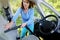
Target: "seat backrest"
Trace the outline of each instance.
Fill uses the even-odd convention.
[[[6,21],[2,15],[0,15],[0,40],[7,40],[7,38],[5,34],[4,33],[5,28],[3,27],[8,23],[7,19]]]

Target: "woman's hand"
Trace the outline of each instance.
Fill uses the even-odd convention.
[[[27,24],[28,23],[23,23],[21,26],[22,28],[26,26]]]
[[[9,23],[5,25],[5,29],[7,30],[8,28],[9,30],[11,25]]]
[[[10,29],[13,24],[12,20],[11,22],[5,25],[5,29],[8,30],[6,29]]]

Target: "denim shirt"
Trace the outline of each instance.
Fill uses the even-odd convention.
[[[22,8],[18,8],[15,14],[12,19],[13,22],[16,22],[17,17],[18,19],[19,14],[21,14],[22,20],[23,23],[27,23],[27,25],[31,25],[34,24],[34,12],[33,8],[27,9],[29,10],[25,13],[23,9]]]

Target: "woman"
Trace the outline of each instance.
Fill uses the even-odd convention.
[[[21,26],[22,28],[22,29],[21,33],[20,38],[23,38],[25,36],[27,28],[26,30],[25,26],[27,25],[33,33],[34,29],[34,10],[33,9],[34,3],[28,0],[22,0],[22,4],[20,9],[19,7],[18,10],[16,12],[14,17],[13,17],[11,22],[6,25],[6,29],[8,29],[12,26],[15,21],[16,23],[16,20],[18,17],[20,13],[22,17],[22,22],[23,22]],[[31,34],[30,31],[29,34]]]

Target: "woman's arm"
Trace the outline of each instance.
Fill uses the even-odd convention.
[[[21,12],[21,8],[18,8],[15,14],[12,19],[13,22],[16,22],[16,20]]]
[[[11,28],[11,27],[18,17],[21,12],[20,13],[21,9],[19,8],[18,8],[14,16],[13,15],[12,21],[8,23],[5,27],[7,29]]]

